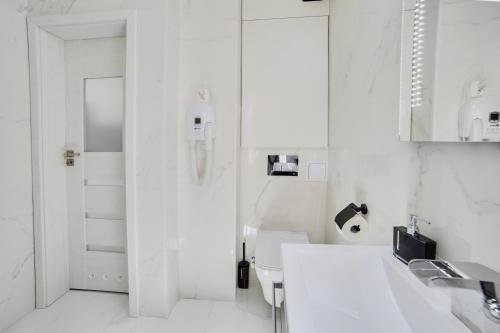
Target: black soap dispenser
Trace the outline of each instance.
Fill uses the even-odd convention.
[[[417,224],[419,219],[416,215],[410,215],[410,218],[408,227],[399,226],[394,228],[393,241],[393,252],[394,256],[406,264],[407,264],[414,259],[425,259],[434,260],[436,256],[436,247],[437,245],[435,241],[420,234]]]

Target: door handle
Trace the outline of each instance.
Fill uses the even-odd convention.
[[[81,156],[79,152],[75,152],[75,150],[71,149],[67,149],[64,154],[65,162],[66,166],[74,167],[74,161],[75,157]]]
[[[66,158],[73,158],[77,156],[80,156],[80,153],[78,152],[73,151],[75,150],[70,149],[65,151],[64,156]]]

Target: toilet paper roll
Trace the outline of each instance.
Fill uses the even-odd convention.
[[[368,234],[369,225],[365,218],[358,214],[356,214],[344,224],[341,229],[336,223],[337,230],[341,234],[343,238],[350,242],[358,243],[364,241]]]

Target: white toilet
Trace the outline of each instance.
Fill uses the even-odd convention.
[[[273,282],[283,282],[283,275],[281,259],[281,244],[286,243],[296,243],[305,244],[310,243],[306,232],[275,231],[267,231],[263,230],[258,232],[255,253],[255,265],[256,273],[261,285],[264,297],[268,303],[272,305]],[[276,289],[276,306],[279,307],[283,299],[283,293],[282,289]]]

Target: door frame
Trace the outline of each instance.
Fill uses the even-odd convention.
[[[34,238],[36,303],[36,308],[44,308],[50,305],[49,292],[47,274],[47,242],[48,222],[45,218],[46,207],[44,198],[47,185],[44,175],[44,148],[43,144],[45,135],[42,122],[44,116],[43,93],[43,51],[40,46],[41,40],[41,32],[45,31],[63,40],[126,36],[126,54],[124,118],[125,189],[126,205],[127,253],[129,296],[129,308],[130,316],[135,317],[139,315],[137,266],[136,191],[136,75],[137,27],[136,12],[132,10],[72,15],[27,17],[29,53],[32,157]],[[61,98],[65,98],[63,93]],[[61,164],[63,159],[61,155]]]

